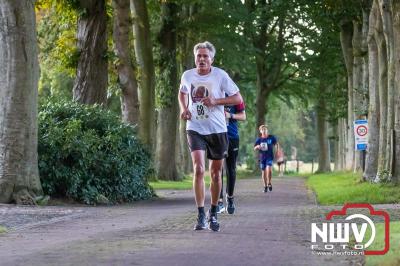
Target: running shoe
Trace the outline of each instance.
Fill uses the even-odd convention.
[[[226,212],[225,211],[225,207],[223,201],[219,201],[217,207],[217,212],[218,214]]]
[[[207,223],[206,214],[204,213],[199,213],[198,216],[197,220],[197,224],[194,226],[194,230],[202,230],[207,229]]]
[[[264,193],[267,193],[268,191],[268,187],[264,187]]]
[[[268,187],[269,191],[272,191],[272,186],[271,183]]]
[[[217,220],[217,214],[211,214],[209,211],[208,224],[208,229],[209,229],[216,232],[220,231],[220,225]]]
[[[234,197],[227,197],[227,210],[228,214],[233,214],[235,211]]]

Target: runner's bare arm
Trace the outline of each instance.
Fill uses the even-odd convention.
[[[180,118],[184,120],[190,120],[191,118],[191,114],[189,110],[188,109],[188,95],[180,91],[178,95],[178,97],[180,108]]]
[[[232,114],[228,112],[225,112],[226,118],[230,118],[240,121],[245,121],[246,119],[246,115],[245,111],[240,112],[235,114]]]
[[[218,99],[211,97],[210,96],[203,99],[202,98],[202,102],[205,106],[210,107],[218,105],[236,105],[241,103],[242,101],[242,97],[239,92],[231,96],[223,98],[218,98]]]

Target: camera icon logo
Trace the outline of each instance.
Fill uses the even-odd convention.
[[[327,222],[323,222],[322,224],[312,223],[311,226],[311,250],[327,251],[340,250],[348,253],[348,249],[359,252],[356,254],[373,255],[383,255],[387,253],[389,249],[389,236],[390,220],[389,215],[387,212],[380,210],[376,210],[369,204],[360,204],[350,203],[344,205],[342,209],[329,212],[326,216]],[[372,218],[376,218],[383,219],[384,223],[384,247],[380,250],[367,250],[374,242],[376,238],[376,229],[375,224]],[[348,214],[348,210],[352,209],[352,213],[356,210],[366,209],[370,212],[367,215],[359,213],[352,214]],[[355,244],[350,239],[350,232],[354,236]],[[334,217],[341,219],[341,222],[332,221]],[[322,244],[317,244],[318,238]],[[370,233],[371,234],[366,234],[368,228]]]

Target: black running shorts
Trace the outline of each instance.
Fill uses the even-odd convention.
[[[218,133],[207,135],[202,135],[192,130],[188,130],[187,133],[188,144],[191,151],[199,150],[203,150],[207,152],[207,158],[211,160],[220,160],[225,158],[227,154],[228,142],[228,137],[226,132],[222,133]]]

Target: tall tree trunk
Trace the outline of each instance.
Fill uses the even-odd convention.
[[[368,111],[369,105],[368,101],[369,85],[369,75],[368,52],[368,44],[369,22],[369,18],[372,4],[372,0],[363,0],[362,17],[363,22],[362,31],[361,52],[363,56],[362,75],[362,85],[363,83],[362,92],[363,97],[362,104],[362,108],[361,112],[362,116],[366,119],[368,115]]]
[[[248,34],[252,41],[255,52],[256,64],[257,87],[256,102],[256,122],[255,135],[259,135],[258,126],[265,123],[265,118],[267,111],[267,104],[268,98],[271,92],[279,88],[280,84],[278,82],[282,76],[283,55],[285,42],[285,24],[286,12],[281,13],[276,24],[272,26],[272,22],[267,12],[268,8],[268,3],[264,1],[245,0],[244,3],[248,11],[249,16],[253,16],[255,20],[258,20],[259,27],[256,27],[253,33],[250,29]],[[265,50],[268,45],[274,46],[274,52]],[[254,28],[253,24],[249,23],[245,27]],[[273,32],[276,34],[270,34],[267,32]],[[273,54],[274,55],[269,57],[268,54]],[[268,26],[273,28],[268,30]]]
[[[317,112],[317,128],[319,152],[319,159],[317,172],[327,172],[331,171],[330,164],[330,160],[329,147],[327,127],[326,116],[326,110],[325,108],[326,104],[324,94],[325,84],[320,84],[319,88],[320,96],[318,101]]]
[[[115,52],[119,60],[117,64],[118,80],[122,92],[121,99],[121,108],[123,121],[130,124],[137,124],[139,120],[138,86],[136,76],[135,64],[132,59],[130,45],[131,26],[130,11],[130,0],[113,0],[114,14],[114,19],[113,36],[115,47]]]
[[[266,124],[265,115],[266,117],[267,111],[267,103],[268,95],[265,95],[267,91],[267,90],[262,87],[263,85],[263,79],[262,72],[257,69],[257,84],[256,91],[257,89],[256,100],[256,118],[255,133],[255,137],[256,139],[259,135],[259,126],[265,124]],[[250,166],[253,170],[257,169],[259,164],[257,159],[259,155],[257,151],[254,151],[253,154],[255,160],[254,161],[254,165]]]
[[[268,74],[267,71],[265,48],[268,42],[266,26],[267,22],[261,24],[260,31],[257,36],[252,36],[253,41],[253,45],[256,51],[255,53],[256,63],[257,92],[256,95],[256,126],[255,135],[259,134],[258,126],[265,124],[265,118],[267,111],[267,106],[266,106],[270,91],[271,88],[268,83],[268,80],[271,80],[272,70]],[[263,9],[261,19],[265,19],[267,21],[266,13],[264,8],[266,8],[264,1],[260,1]],[[254,12],[250,6],[254,5],[254,3],[248,3],[249,7],[249,11]],[[253,1],[247,1],[250,2],[255,2]]]
[[[378,81],[379,77],[378,49],[374,33],[377,21],[377,16],[380,14],[375,3],[371,10],[369,21],[368,45],[369,67],[369,108],[368,121],[369,127],[367,151],[366,157],[365,168],[363,175],[364,180],[373,181],[377,175],[379,146],[379,128],[380,130],[379,121],[380,114],[379,101],[379,85]]]
[[[355,144],[353,126],[354,116],[353,93],[353,66],[352,68],[353,60],[352,37],[353,31],[353,27],[351,22],[344,19],[341,23],[340,39],[341,41],[342,50],[347,71],[348,97],[348,106],[347,127],[346,156],[346,163],[345,168],[348,170],[353,170],[354,166],[354,161],[355,157],[354,148]]]
[[[388,102],[387,85],[388,87],[387,50],[386,43],[383,32],[382,17],[378,11],[377,22],[375,28],[375,32],[374,36],[377,43],[378,53],[379,76],[378,80],[379,88],[379,100],[380,112],[379,147],[378,161],[377,182],[380,179],[384,179],[388,177],[388,169],[386,168],[388,159],[387,134],[387,110]]]
[[[337,125],[337,129],[336,133],[338,145],[337,143],[337,151],[338,163],[336,168],[335,166],[335,170],[345,170],[346,154],[347,131],[347,125],[346,118],[341,117],[343,118],[338,118]],[[337,83],[341,83],[343,78],[341,75],[337,75]]]
[[[361,119],[368,119],[368,109],[369,105],[368,100],[368,93],[369,83],[368,79],[369,77],[368,54],[368,42],[369,20],[369,16],[372,4],[372,0],[364,0],[362,10],[362,39],[361,43],[362,63],[362,84],[361,93],[362,97],[361,104],[361,109],[360,113],[361,115]],[[366,151],[361,151],[363,152],[358,152],[359,161],[363,163],[361,171],[363,172],[365,170],[366,158]]]
[[[263,83],[261,82],[263,81],[259,82],[258,80],[263,78],[262,77],[258,77],[262,75],[263,74],[258,74],[257,76],[257,82],[256,107],[256,135],[260,134],[259,133],[259,129],[258,129],[260,125],[265,124],[265,117],[267,113],[267,102],[269,93],[266,93],[267,89],[262,87],[263,85],[258,83]]]
[[[393,54],[394,52],[395,84],[395,100],[394,104],[395,110],[394,136],[393,169],[392,174],[392,178],[394,182],[398,183],[400,180],[400,1],[393,1],[392,9],[393,19],[394,48]]]
[[[161,4],[161,28],[158,36],[158,40],[160,44],[160,59],[158,67],[157,87],[159,115],[158,119],[157,136],[156,163],[156,169],[158,178],[165,180],[179,180],[180,176],[178,174],[176,162],[176,137],[178,122],[178,104],[176,95],[178,90],[176,52],[176,38],[177,4],[167,1]]]
[[[363,24],[357,21],[353,21],[353,37],[352,41],[353,53],[353,107],[354,119],[359,119],[364,118],[363,102],[364,98],[363,91],[363,62],[364,52],[362,49],[362,28]],[[361,171],[362,151],[355,151],[355,155],[354,168],[355,171]]]
[[[194,67],[193,42],[194,44],[192,33],[189,29],[181,32],[182,36],[178,36],[181,57],[180,64],[180,72],[182,73],[185,71]],[[179,118],[179,145],[180,163],[178,162],[181,171],[186,174],[190,173],[192,170],[192,165],[190,151],[187,144],[186,129],[186,121]],[[194,4],[187,4],[183,6],[181,21],[185,21],[192,18],[197,11]]]
[[[34,1],[20,0],[0,0],[0,74],[0,184],[0,203],[16,202],[18,204],[35,204],[35,197],[42,194],[42,190],[38,170],[37,139],[37,96],[39,71],[35,20]]]
[[[332,170],[337,171],[341,168],[338,167],[340,166],[339,161],[339,150],[338,125],[338,119],[337,121],[331,122],[332,130],[334,137],[333,139],[334,143],[334,169]]]
[[[131,8],[133,20],[134,43],[139,75],[139,100],[140,106],[139,129],[139,134],[141,141],[154,151],[155,145],[155,141],[154,143],[156,129],[155,118],[155,74],[152,50],[152,45],[150,35],[150,28],[147,8],[145,0],[131,0]]]
[[[85,11],[79,16],[77,37],[78,43],[77,45],[80,55],[77,68],[77,73],[73,90],[73,99],[78,102],[85,104],[106,104],[107,96],[108,70],[107,59],[106,55],[107,51],[107,32],[106,28],[107,22],[105,0],[79,0],[80,8]]]
[[[388,177],[390,178],[392,171],[393,147],[392,138],[393,140],[394,120],[394,105],[395,79],[394,56],[393,15],[392,16],[391,0],[378,0],[379,4],[380,13],[382,18],[382,26],[386,44],[387,62],[387,121],[386,152],[386,159],[384,167],[388,173]]]
[[[347,122],[345,118],[340,118],[338,124],[338,132],[339,142],[338,146],[339,158],[339,170],[344,170],[346,166],[346,150],[347,132]]]

